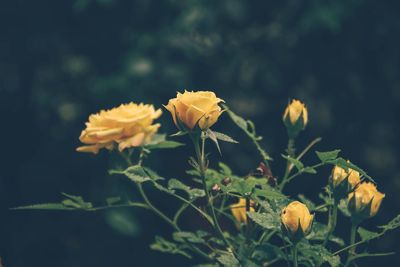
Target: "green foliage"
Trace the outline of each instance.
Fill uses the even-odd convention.
[[[154,243],[150,245],[150,248],[154,250],[166,253],[175,254],[181,255],[188,258],[192,258],[191,255],[184,250],[186,246],[179,245],[176,243],[167,240],[159,236],[155,236],[155,241]]]
[[[173,190],[173,189],[177,190],[181,190],[187,193],[190,199],[201,197],[204,197],[205,195],[205,194],[204,190],[199,189],[195,188],[191,188],[180,181],[176,179],[170,179],[168,182],[168,188]]]

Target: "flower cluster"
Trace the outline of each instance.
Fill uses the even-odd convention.
[[[320,138],[314,140],[299,153],[295,147],[296,141],[309,122],[307,106],[299,100],[293,99],[284,110],[282,118],[288,135],[287,149],[282,154],[286,164],[276,164],[279,158],[274,161],[260,143],[262,137],[257,135],[254,123],[235,114],[213,91],[184,91],[168,101],[164,108],[171,113],[172,119],[179,131],[173,137],[187,136],[194,149],[195,154],[189,157],[189,167],[186,160],[181,165],[190,168],[187,172],[191,179],[166,179],[151,169],[145,159],[156,149],[172,149],[184,144],[166,139],[166,135],[159,134],[160,123],[154,123],[163,113],[152,105],[130,103],[91,115],[79,139],[83,144],[77,151],[97,153],[103,148],[115,151],[125,160],[126,168],[110,170],[110,174],[124,175],[133,182],[142,200],[137,202],[114,197],[105,201],[106,206],[96,207],[79,196],[64,194],[66,198],[60,203],[42,204],[27,208],[39,208],[73,210],[97,210],[124,206],[144,208],[153,212],[173,228],[174,232],[170,241],[158,235],[150,248],[163,252],[177,254],[190,258],[196,255],[204,260],[208,266],[269,266],[290,263],[296,267],[300,264],[307,266],[349,266],[355,261],[371,255],[368,251],[357,253],[358,245],[379,237],[400,226],[400,215],[382,227],[380,233],[360,229],[361,240],[357,241],[357,230],[363,221],[377,215],[385,194],[378,191],[375,181],[363,170],[351,162],[339,156],[340,150],[324,151],[315,151],[317,163],[311,165],[302,162],[304,156],[319,142]],[[215,132],[212,128],[224,112],[248,137],[256,152],[249,160],[259,167],[237,176],[229,166],[221,162],[216,164],[208,156],[206,142],[211,140],[221,154],[220,142],[239,143],[226,133]],[[317,174],[319,169],[325,167],[331,169],[330,176],[325,179],[319,175],[316,179],[323,179],[326,183],[317,204],[301,194],[288,197],[285,186],[294,180]],[[173,216],[154,204],[147,194],[146,190],[154,190],[177,200],[180,204]],[[181,224],[182,216],[189,208],[203,226],[194,230],[185,230]],[[338,237],[336,227],[338,219],[345,219],[350,216],[351,227],[349,243]],[[278,176],[279,167],[284,165],[284,169]]]

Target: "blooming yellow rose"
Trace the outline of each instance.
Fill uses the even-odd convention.
[[[238,202],[234,204],[230,205],[230,208],[233,216],[238,223],[242,223],[246,224],[247,223],[246,204],[246,199],[244,198],[240,198]],[[250,201],[250,210],[248,211],[254,212],[254,201]]]
[[[295,236],[299,229],[299,224],[304,234],[307,234],[311,228],[314,215],[310,214],[310,213],[307,207],[302,203],[298,201],[293,201],[286,207],[282,211],[281,216],[281,220],[282,224],[287,232]]]
[[[379,192],[374,184],[370,182],[363,182],[357,186],[354,192],[350,193],[348,197],[349,201],[349,210],[355,215],[359,215],[363,213],[366,217],[371,217],[375,215],[378,211],[382,201],[386,194]]]
[[[347,178],[350,189],[353,189],[360,181],[360,176],[359,172],[349,168],[348,169],[347,171],[344,169],[338,166],[334,166],[331,177],[332,181],[332,185],[335,187],[339,185],[343,180]]]
[[[192,130],[197,123],[202,130],[207,129],[217,122],[219,116],[221,115],[222,111],[221,107],[218,104],[225,101],[216,97],[215,92],[205,91],[189,92],[185,90],[184,94],[178,92],[176,98],[170,99],[168,103],[165,107],[172,115],[174,122],[179,129],[180,122],[184,124],[188,128]]]
[[[283,117],[284,122],[288,121],[289,122],[293,125],[297,123],[300,118],[302,119],[303,127],[303,128],[307,125],[308,121],[308,113],[307,109],[304,104],[300,101],[295,99],[293,99],[291,103],[286,107]]]
[[[86,124],[86,128],[81,133],[79,140],[86,145],[77,148],[77,151],[82,152],[91,152],[97,154],[100,148],[112,149],[116,143],[120,151],[124,150],[125,148],[141,146],[149,142],[151,138],[157,131],[161,124],[153,124],[154,120],[161,116],[162,112],[161,109],[155,110],[154,105],[129,103],[130,104],[124,104],[110,110],[103,110],[98,113],[90,115],[89,120]]]

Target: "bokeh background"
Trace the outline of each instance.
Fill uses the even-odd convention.
[[[143,101],[160,107],[180,89],[212,89],[235,111],[256,123],[259,135],[264,136],[263,144],[275,159],[272,166],[275,175],[280,176],[283,168],[279,158],[286,145],[286,134],[280,118],[289,98],[295,97],[303,100],[309,107],[310,124],[297,142],[300,149],[317,136],[324,137],[317,150],[343,149],[342,155],[368,171],[378,181],[380,190],[387,193],[380,213],[363,226],[373,229],[374,225],[383,224],[400,212],[399,122],[400,110],[400,7],[398,1],[349,0],[345,1],[327,0],[242,1],[238,0],[203,1],[99,0],[40,1],[2,0],[0,4],[0,104],[1,118],[0,205],[0,256],[5,267],[42,266],[77,267],[98,266],[189,266],[190,262],[179,256],[171,256],[152,251],[148,247],[156,233],[168,238],[172,232],[167,226],[146,210],[122,209],[92,213],[78,212],[10,211],[11,207],[35,203],[61,201],[60,191],[75,194],[95,203],[101,203],[106,197],[119,195],[135,199],[136,194],[131,184],[122,177],[107,175],[107,169],[119,163],[116,156],[105,151],[96,156],[77,153],[78,137],[89,114],[130,101]],[[259,159],[252,146],[225,115],[215,127],[241,141],[241,145],[224,144],[222,160],[213,149],[213,156],[233,166],[236,173],[245,174],[257,166]],[[147,162],[164,176],[185,179],[184,170],[189,168],[186,158],[193,152],[190,148],[179,148],[173,152],[165,151],[153,153]],[[329,169],[324,169],[319,175],[303,177],[289,186],[286,193],[293,196],[300,191],[317,201],[317,193],[326,182]],[[372,244],[370,251],[400,251],[400,234],[396,231]],[[391,266],[400,260],[398,256],[361,261],[359,266]],[[172,210],[177,204],[154,191],[151,196],[161,208]],[[168,114],[164,112],[161,120],[163,132],[173,133],[175,129]],[[184,219],[184,226],[190,228],[196,224],[197,219],[189,214]],[[315,156],[311,154],[304,161],[315,162]],[[341,228],[347,230],[347,220],[341,220]]]

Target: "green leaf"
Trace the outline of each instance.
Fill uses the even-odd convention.
[[[229,166],[221,162],[219,162],[218,165],[221,170],[221,173],[228,176],[232,175],[232,171]]]
[[[150,246],[151,249],[162,252],[174,254],[178,254],[186,257],[190,259],[191,257],[192,259],[191,255],[184,251],[182,247],[173,242],[165,240],[165,239],[159,236],[156,236],[155,238],[155,242],[152,244]]]
[[[245,119],[244,119],[236,114],[230,110],[229,109],[225,111],[227,112],[229,116],[232,120],[237,126],[245,131],[247,131],[248,125]]]
[[[367,230],[361,227],[359,227],[357,231],[360,236],[361,240],[368,240],[373,239],[379,237],[380,234],[379,233]]]
[[[328,232],[328,228],[326,225],[316,222],[314,222],[310,233],[307,237],[308,240],[323,241],[326,239],[326,236]],[[331,235],[329,239],[331,241],[336,243],[341,246],[344,246],[345,244],[344,240],[338,237]]]
[[[240,267],[240,263],[239,262],[236,258],[232,253],[227,253],[225,254],[221,254],[221,255],[217,257],[217,261],[223,265],[223,266],[228,267]]]
[[[85,202],[81,196],[69,195],[71,194],[64,193],[60,193],[66,197],[68,198],[64,200],[63,199],[62,204],[65,206],[75,208],[89,209],[93,207],[91,202]]]
[[[199,236],[195,233],[191,232],[174,232],[173,235],[173,239],[178,242],[184,243],[187,242],[201,244],[205,243],[205,240]]]
[[[141,166],[137,165],[133,165],[135,166],[128,167],[125,171],[124,169],[123,174],[133,181],[137,183],[141,183],[152,180],[150,178]]]
[[[291,157],[288,155],[282,155],[283,159],[284,158],[294,165],[299,171],[303,169],[304,167],[303,163],[300,161],[296,159]]]
[[[121,201],[121,198],[119,197],[108,197],[110,198],[106,198],[106,201],[107,205],[111,206],[112,205],[117,203]]]
[[[238,142],[229,136],[225,134],[219,132],[213,131],[213,132],[217,139],[225,142],[235,143],[239,143]]]
[[[393,230],[399,227],[400,227],[400,214],[398,215],[387,224],[385,225],[384,225],[378,227],[384,229],[384,231]]]
[[[318,157],[321,161],[322,162],[326,162],[330,160],[335,160],[338,156],[341,150],[340,149],[336,149],[331,151],[323,152],[316,151],[316,153]]]
[[[168,188],[171,190],[175,189],[176,190],[180,190],[185,191],[188,195],[190,199],[206,196],[204,190],[195,188],[191,188],[180,181],[176,179],[170,179],[168,183]]]
[[[281,225],[281,223],[279,214],[273,213],[263,213],[251,212],[247,212],[249,218],[257,224],[266,229],[271,230],[279,230]]]
[[[305,167],[302,171],[302,172],[312,174],[316,174],[317,172],[314,168],[310,167]]]
[[[16,208],[10,208],[13,210],[74,210],[74,208],[68,207],[64,205],[61,203],[44,203],[40,204],[36,204],[24,206],[14,207]]]
[[[179,142],[173,141],[163,141],[156,144],[150,144],[145,146],[145,148],[152,150],[153,149],[170,149],[186,145],[184,144]]]
[[[301,253],[301,257],[299,257],[302,261],[306,260],[307,261],[311,260],[313,262],[313,266],[320,266],[324,263],[327,262],[332,267],[336,267],[340,266],[340,258],[338,255],[334,255],[321,245],[312,245],[307,242],[300,242],[298,245],[299,252]]]

